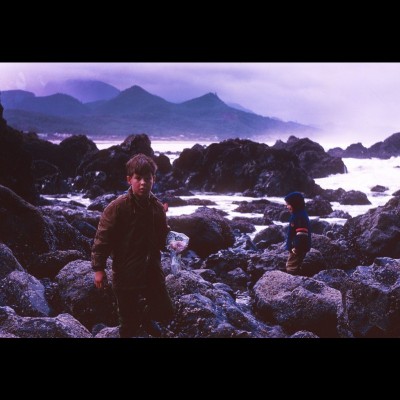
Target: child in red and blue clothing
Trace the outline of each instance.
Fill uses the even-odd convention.
[[[291,213],[291,217],[290,217],[286,243],[286,248],[289,252],[289,256],[286,265],[286,272],[293,275],[301,275],[301,266],[305,256],[311,247],[311,235],[309,218],[305,208],[304,196],[298,192],[293,192],[284,197],[288,209]]]

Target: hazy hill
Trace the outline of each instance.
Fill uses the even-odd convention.
[[[44,94],[49,95],[57,93],[64,93],[74,97],[84,103],[102,100],[109,100],[117,96],[121,92],[117,88],[104,82],[95,80],[65,80],[67,81],[55,82],[49,82],[45,87]]]
[[[119,135],[124,136],[134,133],[145,132],[154,137],[162,137],[197,139],[223,139],[235,137],[250,138],[282,133],[297,135],[306,134],[311,136],[316,130],[310,127],[291,122],[284,122],[274,118],[265,117],[233,108],[224,103],[216,94],[210,93],[178,104],[170,102],[135,85],[121,92],[115,97],[109,100],[100,100],[84,104],[69,95],[62,94],[40,97],[27,96],[14,107],[5,107],[5,117],[11,125],[20,130],[33,130],[37,132],[48,132],[80,133],[91,135]]]
[[[31,92],[22,90],[9,90],[5,91],[1,91],[1,102],[4,108],[7,109],[11,109],[18,108],[18,105],[23,101],[27,99],[31,99],[35,97],[35,94]]]

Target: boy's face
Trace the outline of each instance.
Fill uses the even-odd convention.
[[[293,208],[290,204],[286,203],[286,206],[289,211],[289,212],[293,213]]]
[[[155,178],[152,174],[140,175],[135,173],[131,176],[127,176],[127,180],[130,185],[131,185],[133,193],[138,197],[141,198],[145,198],[149,197],[149,195],[155,180]]]

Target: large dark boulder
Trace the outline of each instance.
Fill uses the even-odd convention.
[[[340,197],[339,202],[340,204],[345,205],[367,205],[371,204],[366,195],[366,194],[360,191],[359,191],[352,190],[345,193]]]
[[[24,269],[19,262],[15,257],[11,250],[4,244],[0,242],[0,279],[2,279],[7,276],[10,272],[17,271],[24,271]]]
[[[66,250],[75,249],[82,252],[88,256],[90,253],[90,240],[82,235],[66,221],[64,217],[49,209],[41,211],[18,196],[8,188],[0,185],[0,240],[9,247],[22,266],[28,265],[37,256],[41,254],[57,250]]]
[[[369,210],[365,214],[349,219],[343,227],[343,234],[346,240],[353,249],[357,252],[360,262],[364,265],[372,263],[375,257],[385,257],[400,258],[400,197],[394,197],[388,201],[385,205]]]
[[[39,280],[25,272],[19,271],[13,271],[6,277],[0,281],[0,305],[4,306],[8,306],[12,308],[21,316],[40,316],[38,317],[49,316],[51,311],[50,307],[45,297],[45,288]]]
[[[400,132],[393,134],[386,139],[382,142],[378,142],[373,145],[369,148],[369,152],[371,157],[375,157],[383,159],[388,159],[393,156],[400,156]]]
[[[271,225],[257,233],[254,238],[253,241],[256,245],[258,249],[263,249],[268,248],[272,244],[279,243],[285,240],[285,234],[283,230],[282,226],[275,225]]]
[[[249,140],[235,139],[231,139],[218,143],[213,143],[205,149],[198,146],[190,151],[183,152],[179,158],[174,161],[172,173],[165,176],[160,184],[164,185],[179,182],[181,187],[184,182],[190,190],[197,190],[224,193],[252,190],[260,195],[283,196],[292,191],[299,190],[310,196],[319,194],[322,190],[301,167],[297,156],[285,150],[275,149],[263,144],[253,142]]]
[[[278,149],[284,149],[296,155],[299,159],[300,166],[314,179],[326,177],[333,174],[342,174],[346,172],[346,168],[343,162],[340,158],[334,157],[324,151],[323,147],[307,138],[300,139],[293,136],[290,136],[286,143],[279,141],[272,147]]]
[[[67,264],[58,274],[55,279],[58,285],[59,295],[59,302],[58,307],[61,312],[67,312],[72,315],[90,330],[92,326],[99,323],[103,323],[109,326],[113,326],[118,325],[116,302],[111,286],[107,286],[106,289],[97,289],[94,284],[94,273],[91,267],[90,261],[76,260]],[[108,267],[106,271],[109,283],[111,281],[111,271]]]
[[[195,251],[199,256],[203,258],[222,249],[226,249],[234,244],[234,236],[228,220],[220,216],[218,211],[204,207],[200,207],[195,213],[188,215],[183,215],[176,217],[169,217],[168,222],[172,230],[186,234],[190,239],[188,249]]]
[[[370,150],[365,147],[359,142],[359,143],[349,145],[345,150],[342,149],[337,147],[337,148],[332,149],[328,150],[328,154],[334,157],[349,158],[354,158],[361,159],[370,158],[371,156],[369,151]]]
[[[337,314],[341,301],[341,293],[337,290],[330,287],[319,281],[313,279],[290,275],[286,273],[278,271],[265,272],[261,279],[257,282],[253,289],[253,301],[254,307],[260,318],[267,322],[277,323],[292,333],[301,330],[308,330],[322,337],[337,337]]]
[[[9,127],[4,124],[0,128],[0,184],[9,188],[30,203],[35,204],[38,199],[38,194],[36,190],[32,173],[32,156],[24,147],[24,134]]]
[[[306,205],[307,213],[311,216],[326,216],[333,212],[333,210],[329,201],[325,200],[324,198],[320,196],[316,196],[315,198],[307,202]]]
[[[88,330],[74,318],[68,314],[61,314],[53,318],[47,317],[24,317],[18,316],[12,308],[7,306],[5,307],[0,307],[0,331],[5,333],[14,335],[23,338],[91,338],[92,336]]]
[[[400,337],[400,263],[398,259],[382,258],[377,258],[372,266],[359,266],[346,283],[346,291],[343,297],[343,305],[340,309],[338,328],[341,336],[346,337]]]
[[[76,174],[81,176],[80,186],[85,189],[89,189],[95,184],[99,186],[107,192],[111,192],[117,190],[125,190],[129,187],[126,181],[126,164],[129,159],[138,153],[142,153],[150,157],[154,157],[154,153],[152,149],[150,140],[146,134],[132,135],[127,137],[121,145],[113,146],[88,155],[82,161],[77,169]]]
[[[65,265],[72,261],[80,259],[84,257],[83,253],[77,250],[57,250],[52,252],[41,254],[35,258],[32,262],[28,264],[27,269],[31,274],[40,279],[45,277],[53,279]]]

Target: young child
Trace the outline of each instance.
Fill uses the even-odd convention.
[[[301,265],[306,254],[311,249],[311,235],[309,219],[308,215],[305,209],[305,205],[304,196],[298,192],[292,192],[284,198],[286,202],[288,210],[292,213],[289,222],[289,227],[287,235],[286,246],[287,250],[289,250],[289,256],[286,265],[286,272],[293,275],[301,275]]]
[[[130,185],[128,192],[120,196],[106,207],[100,219],[92,250],[92,267],[95,272],[94,282],[97,288],[103,288],[106,283],[105,267],[108,256],[112,253],[113,259],[112,268],[113,272],[112,285],[117,301],[120,324],[120,337],[128,337],[137,336],[141,324],[152,336],[159,336],[160,332],[157,326],[152,320],[167,323],[173,316],[174,308],[165,285],[165,277],[161,267],[161,250],[165,248],[167,234],[170,229],[167,224],[166,215],[163,205],[151,192],[154,183],[157,166],[151,158],[139,153],[126,163],[127,175],[127,180]],[[146,298],[146,305],[147,313],[142,312],[142,297]]]

